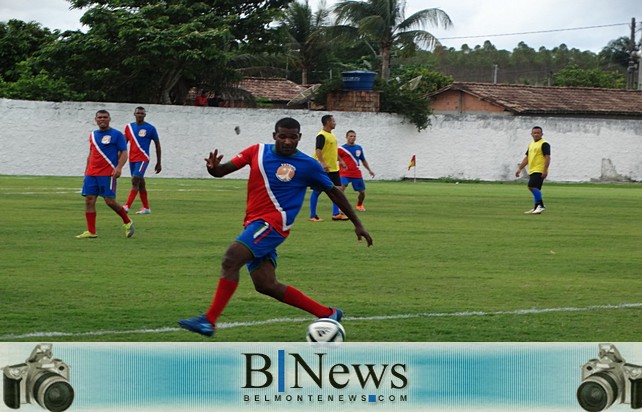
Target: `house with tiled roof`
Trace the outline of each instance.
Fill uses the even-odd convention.
[[[568,117],[642,119],[642,91],[630,91],[618,89],[571,87],[553,87],[507,84],[455,82],[431,94],[431,107],[434,114],[494,114],[524,116]]]
[[[307,101],[302,98],[305,92],[312,85],[300,85],[290,80],[279,78],[271,78],[245,77],[239,84],[237,88],[241,91],[247,93],[256,99],[259,107],[280,108],[305,108]],[[234,106],[242,106],[242,104],[238,104]]]

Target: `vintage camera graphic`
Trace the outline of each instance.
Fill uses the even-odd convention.
[[[3,393],[6,406],[13,409],[19,409],[21,404],[38,403],[41,407],[53,412],[62,412],[70,407],[74,398],[74,392],[69,380],[69,366],[61,360],[52,358],[52,344],[37,344],[25,363],[5,366],[3,370]]]
[[[599,348],[599,354],[597,359],[591,359],[582,366],[582,381],[577,391],[577,398],[581,407],[587,411],[592,412],[603,411],[615,403],[630,404],[632,409],[642,408],[642,366],[626,363],[618,350],[612,343],[600,343]]]

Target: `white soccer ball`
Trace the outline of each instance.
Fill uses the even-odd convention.
[[[328,318],[322,318],[315,321],[308,326],[306,338],[308,342],[344,342],[346,335],[344,327],[338,321]]]

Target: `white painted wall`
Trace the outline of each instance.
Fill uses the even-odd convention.
[[[544,137],[552,145],[552,163],[548,180],[574,182],[600,180],[642,180],[642,120],[618,120],[470,115],[437,115],[432,117],[432,126],[420,133],[400,116],[382,113],[333,112],[338,125],[334,132],[342,143],[347,129],[354,129],[378,180],[395,180],[415,176],[415,170],[406,170],[412,154],[417,157],[416,178],[433,178],[476,179],[490,181],[508,181],[514,179],[514,172],[530,141],[530,128],[535,125],[543,126]],[[96,110],[103,109],[110,110],[113,127],[122,130],[125,124],[133,120],[133,112],[137,104],[70,102],[55,103],[0,99],[0,175],[39,175],[82,176],[89,147],[88,134],[97,127],[93,121]],[[160,135],[163,153],[163,171],[159,177],[207,177],[203,160],[211,149],[218,148],[228,159],[247,146],[259,142],[270,142],[274,124],[281,117],[292,116],[301,122],[303,135],[299,148],[308,154],[312,153],[315,137],[321,126],[321,118],[326,112],[293,110],[243,109],[154,105],[145,105],[148,113],[147,120],[156,126]],[[246,178],[247,171],[243,170],[229,176],[236,178]],[[240,136],[233,131],[236,126],[241,128]]]

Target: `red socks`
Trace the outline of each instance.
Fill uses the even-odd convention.
[[[140,193],[139,191],[141,201],[144,208],[149,209],[149,204],[148,200],[147,191],[141,191]]]
[[[131,221],[125,209],[126,208],[121,207],[119,211],[117,213],[122,219],[124,224],[130,223]]]
[[[212,304],[206,313],[206,316],[210,323],[214,325],[238,287],[238,282],[231,281],[223,278],[219,278],[218,284]]]
[[[88,231],[93,234],[96,234],[96,219],[97,213],[95,212],[86,212],[85,214],[86,218],[87,226]]]
[[[308,312],[317,317],[326,317],[332,314],[333,310],[326,306],[320,304],[307,296],[297,289],[291,286],[287,286],[284,297],[283,302]]]
[[[140,192],[134,189],[131,189],[129,196],[125,204],[128,208],[131,208],[135,199],[138,194],[140,194],[140,198],[143,206],[144,208],[149,209],[148,195],[147,191],[140,191]]]
[[[130,193],[125,205],[130,209],[138,193],[138,191],[133,189],[130,192]],[[142,198],[142,193],[141,196]]]

